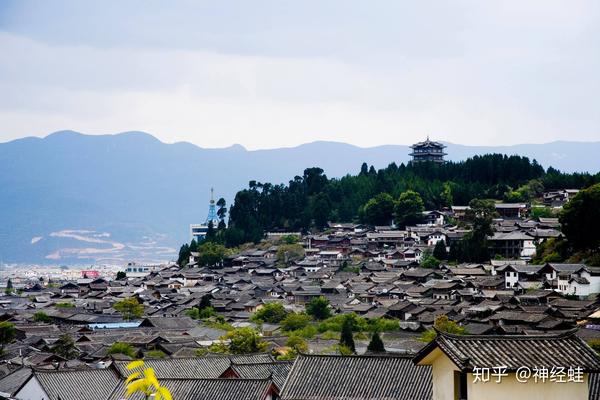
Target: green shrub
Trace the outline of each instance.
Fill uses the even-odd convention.
[[[76,306],[72,303],[68,302],[59,302],[54,304],[54,306],[57,308],[73,308]]]
[[[302,329],[309,325],[311,321],[311,317],[304,313],[297,313],[289,313],[281,322],[281,328],[285,331],[294,331]]]
[[[38,322],[48,323],[52,321],[52,320],[46,313],[42,311],[37,311],[33,316],[33,321]]]
[[[132,358],[136,357],[137,352],[136,348],[131,345],[127,343],[118,342],[114,342],[110,347],[107,352],[108,355],[115,354],[123,354]]]
[[[278,302],[274,302],[272,303],[268,303],[263,306],[259,309],[252,315],[250,319],[255,322],[278,323],[282,321],[286,317],[287,313],[282,304]]]
[[[150,350],[145,353],[145,358],[158,358],[163,359],[161,358],[166,358],[166,354],[163,351],[159,350]]]

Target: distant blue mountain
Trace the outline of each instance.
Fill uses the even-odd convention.
[[[58,264],[120,263],[130,259],[155,260],[174,258],[175,249],[188,238],[188,224],[205,220],[210,189],[213,185],[217,196],[226,198],[230,204],[236,191],[247,186],[249,180],[277,183],[286,182],[310,166],[320,166],[331,177],[357,173],[363,161],[377,168],[408,161],[409,146],[390,145],[367,148],[332,142],[314,142],[291,148],[249,151],[238,145],[220,149],[204,149],[189,143],[166,144],[143,132],[129,132],[112,135],[86,135],[70,131],[60,131],[43,138],[26,138],[0,144],[0,262],[44,262]],[[448,144],[449,159],[460,160],[476,154],[494,153],[519,154],[534,158],[545,167],[550,166],[566,171],[600,171],[600,142],[553,142],[545,144],[528,144],[502,147],[479,147]]]

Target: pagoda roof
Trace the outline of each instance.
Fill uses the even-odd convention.
[[[419,142],[409,147],[413,148],[424,147],[429,147],[446,148],[447,146],[440,142],[434,141],[428,139],[425,141]]]

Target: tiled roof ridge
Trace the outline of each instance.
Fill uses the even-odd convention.
[[[225,378],[227,379],[221,378],[182,378],[178,377],[174,378],[160,378],[161,381],[221,381],[225,380],[230,381],[257,381],[264,382],[272,380],[272,374],[265,378]]]
[[[29,368],[32,370],[32,374],[57,374],[79,372],[104,371],[108,371],[112,372],[115,376],[120,377],[121,375],[115,369],[111,367],[101,368],[93,368],[88,366],[84,367],[68,368],[59,368],[51,369],[41,368],[37,366],[25,366],[22,368]]]
[[[260,362],[246,363],[242,363],[234,362],[236,361],[230,359],[231,363],[231,366],[245,366],[266,365],[276,365],[289,364],[293,364],[293,360],[275,360],[268,362]]]
[[[562,339],[574,336],[578,330],[578,328],[574,328],[558,334],[547,334],[525,335],[467,335],[459,335],[441,331],[435,328],[434,329],[439,337],[457,340],[482,340],[480,339],[489,340],[514,340],[516,341],[521,340],[544,339]]]
[[[300,357],[313,358],[319,358],[317,357],[325,358],[369,358],[373,359],[378,358],[383,359],[381,358],[408,359],[412,359],[415,355],[415,353],[404,353],[390,352],[380,353],[358,354],[347,355],[335,354],[309,354],[300,352],[298,356]]]

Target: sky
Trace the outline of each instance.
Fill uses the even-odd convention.
[[[408,144],[426,138],[473,145],[505,145],[521,143],[542,143],[558,140],[600,141],[600,1],[566,0],[430,1],[374,0],[172,1],[0,0],[0,143],[26,136],[45,136],[54,131],[70,129],[90,134],[102,134],[136,130],[148,132],[165,142],[189,141],[202,147],[225,147],[236,143],[252,149],[292,146],[317,140],[341,141],[365,147],[387,144]]]

